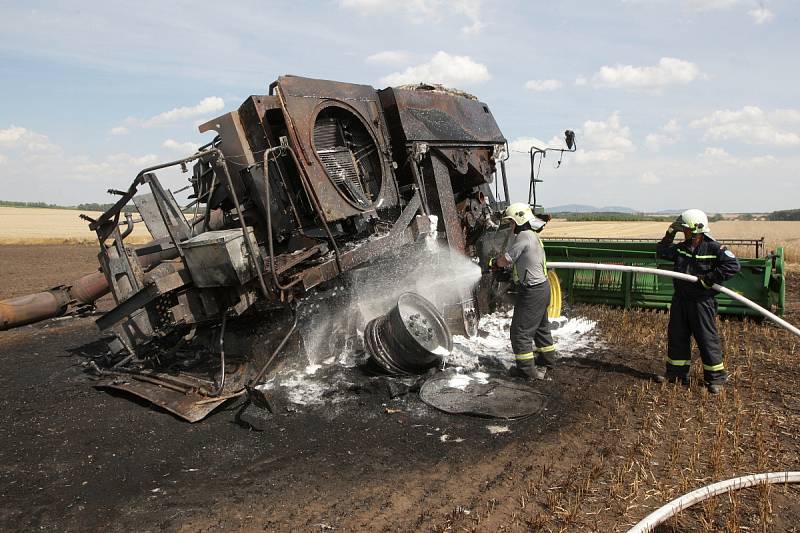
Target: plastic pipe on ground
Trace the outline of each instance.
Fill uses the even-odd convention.
[[[688,274],[654,268],[635,266],[594,263],[572,262],[547,262],[548,268],[600,270],[643,273],[656,275],[678,279],[693,283],[698,281],[698,277]],[[771,312],[739,294],[718,284],[714,284],[712,288],[746,305],[787,330],[800,337],[800,329],[779,317]]]
[[[671,501],[644,518],[630,529],[627,533],[649,533],[656,527],[683,510],[706,499],[735,490],[762,484],[789,483],[800,483],[800,472],[774,472],[749,475],[726,480],[709,485],[693,491]]]

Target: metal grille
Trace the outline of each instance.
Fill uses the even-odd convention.
[[[333,149],[337,147],[341,147],[344,143],[340,140],[339,124],[336,120],[331,119],[317,121],[314,127],[314,140],[315,146],[318,151]]]
[[[350,194],[357,202],[366,205],[370,204],[367,200],[360,180],[355,165],[352,153],[348,148],[336,148],[332,149],[318,150],[318,154],[327,173],[340,189]]]

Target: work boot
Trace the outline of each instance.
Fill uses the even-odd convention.
[[[531,373],[530,378],[538,380],[544,380],[546,376],[547,371],[547,367],[541,366],[534,366]]]
[[[541,380],[545,379],[547,369],[533,364],[518,364],[509,370],[509,376],[533,380]]]
[[[721,393],[723,389],[723,384],[727,383],[730,379],[730,375],[726,371],[724,374],[716,378],[713,383],[706,383],[707,388],[710,394],[716,395]]]
[[[655,375],[653,379],[657,383],[663,383],[667,382],[674,383],[679,383],[687,387],[691,384],[688,376],[675,376]]]

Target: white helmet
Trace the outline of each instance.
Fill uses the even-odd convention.
[[[694,234],[710,233],[710,228],[707,215],[701,210],[697,209],[688,209],[681,214],[682,226],[688,229]]]
[[[530,222],[532,229],[537,230],[544,226],[545,222],[535,217],[529,204],[520,202],[516,202],[509,205],[504,214],[503,219],[510,219],[520,226],[528,222]]]

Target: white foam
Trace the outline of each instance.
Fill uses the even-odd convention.
[[[477,383],[482,384],[487,384],[490,376],[488,373],[482,372],[474,372],[471,376]]]
[[[437,346],[433,351],[432,349],[432,353],[445,357],[447,356],[451,353],[446,347],[442,346]]]
[[[446,361],[447,366],[460,367],[466,370],[474,370],[483,367],[480,358],[486,358],[506,368],[510,368],[514,364],[510,340],[510,327],[514,309],[501,311],[482,317],[479,326],[480,334],[472,338],[461,336],[454,336],[454,349]],[[583,317],[570,318],[560,317],[551,321],[554,327],[552,334],[557,347],[557,353],[560,358],[565,358],[583,355],[592,348],[603,346],[594,332],[596,322]]]
[[[455,374],[448,380],[448,387],[455,388],[460,390],[464,390],[465,388],[472,380],[470,376],[462,374]]]

